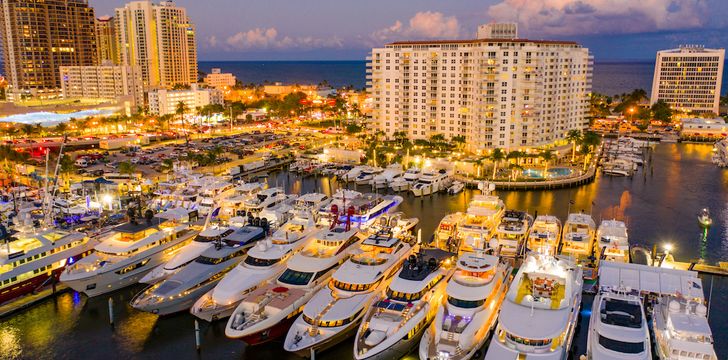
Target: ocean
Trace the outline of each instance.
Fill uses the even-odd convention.
[[[335,87],[352,85],[359,90],[365,87],[365,61],[200,61],[199,66],[201,71],[208,73],[214,68],[220,68],[225,72],[231,72],[243,83],[253,83],[260,84],[268,82],[274,82],[308,84],[318,84],[325,81]],[[640,88],[646,90],[649,95],[651,91],[654,68],[654,61],[623,61],[619,62],[595,62],[593,76],[593,92],[610,95],[625,93]],[[728,89],[725,80],[720,93],[725,94]],[[724,69],[723,79],[728,74],[728,65]]]

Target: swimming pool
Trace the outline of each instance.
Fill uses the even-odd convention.
[[[566,167],[556,167],[548,169],[547,178],[558,178],[571,176],[573,173],[573,169]],[[522,177],[532,179],[542,179],[544,178],[542,169],[524,169],[522,172]]]

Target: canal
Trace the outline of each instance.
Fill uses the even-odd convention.
[[[648,245],[671,243],[678,261],[701,258],[711,262],[728,259],[728,172],[710,164],[711,145],[683,144],[660,144],[651,154],[652,161],[631,178],[598,177],[595,182],[578,188],[547,191],[497,192],[509,208],[554,215],[564,220],[569,210],[591,212],[597,223],[602,219],[616,218],[627,222],[630,233],[630,242]],[[132,309],[127,303],[142,287],[136,286],[113,293],[116,323],[113,328],[108,324],[107,296],[90,299],[77,293],[69,292],[0,321],[0,359],[170,359],[215,359],[226,358],[249,359],[296,359],[295,355],[283,351],[280,342],[249,348],[224,336],[224,323],[203,324],[202,349],[199,355],[195,350],[193,317],[187,313],[162,318]],[[474,192],[466,191],[453,197],[443,194],[420,198],[404,195],[405,199],[399,209],[410,216],[419,217],[424,238],[429,238],[441,218],[449,212],[464,211]],[[716,342],[715,347],[720,359],[728,359],[728,313],[723,312],[728,301],[728,280],[715,278],[710,313],[710,321]],[[318,191],[328,193],[342,185],[326,178],[300,177],[283,172],[270,175],[269,181],[272,186],[281,186],[294,193]],[[352,341],[347,341],[327,352],[317,355],[317,359],[351,359]],[[577,353],[585,352],[590,302],[582,307],[582,325],[576,339]],[[698,225],[697,214],[704,207],[710,208],[714,221],[712,227],[704,233]],[[711,283],[710,277],[703,277],[706,296]],[[362,185],[358,191],[370,191]]]

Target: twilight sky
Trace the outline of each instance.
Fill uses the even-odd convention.
[[[452,39],[472,38],[478,24],[494,21],[514,21],[519,23],[520,38],[538,39],[576,40],[594,52],[596,61],[627,59],[653,60],[656,50],[675,47],[682,43],[703,44],[707,47],[726,47],[728,43],[728,0],[307,0],[177,0],[177,4],[186,8],[198,30],[199,60],[363,60],[369,50],[395,40]],[[124,4],[127,0],[90,0],[97,16],[113,14],[113,9]]]

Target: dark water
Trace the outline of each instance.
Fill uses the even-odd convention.
[[[251,83],[277,82],[307,84],[318,84],[325,80],[335,87],[339,87],[351,85],[358,89],[365,88],[365,61],[205,61],[199,63],[200,70],[209,73],[212,68],[220,68],[225,72],[231,72],[241,81],[246,84]],[[630,62],[598,62],[594,63],[593,84],[593,91],[602,94],[612,95],[630,92],[634,89],[643,89],[651,93],[654,65],[654,61]],[[728,90],[727,81],[724,80],[721,93],[725,94]],[[728,79],[728,65],[724,69],[723,79]]]
[[[579,188],[552,191],[498,192],[509,208],[522,209],[541,214],[550,213],[564,219],[569,211],[569,200],[574,199],[572,210],[591,211],[596,221],[615,217],[628,222],[631,243],[654,244],[673,243],[677,259],[703,258],[712,261],[728,259],[727,223],[728,219],[728,172],[710,164],[711,145],[663,144],[657,146],[653,155],[653,173],[648,168],[646,179],[641,171],[632,178],[598,178],[596,182]],[[194,318],[186,313],[163,318],[133,310],[126,304],[141,287],[121,290],[112,294],[115,302],[116,327],[112,330],[108,324],[107,296],[91,299],[75,293],[67,293],[0,322],[0,358],[47,359],[105,359],[197,359],[241,358],[246,359],[295,359],[294,355],[284,352],[280,342],[247,349],[242,343],[224,338],[224,323],[203,324],[203,348],[199,356],[194,347]],[[407,195],[400,209],[410,216],[419,216],[424,239],[429,237],[441,218],[449,212],[464,211],[473,192],[465,192],[455,196],[439,194],[418,199]],[[728,313],[723,311],[728,303],[728,280],[716,279],[713,293],[710,321],[716,341],[716,349],[720,359],[728,359]],[[285,186],[291,192],[331,191],[339,185],[325,178],[299,178],[280,173],[270,176],[271,185]],[[351,340],[316,356],[320,359],[347,359],[351,357],[352,345]],[[697,222],[697,212],[703,207],[710,207],[715,225],[703,236]],[[584,316],[576,344],[578,351],[585,352],[588,317]],[[703,279],[707,292],[710,277]]]

